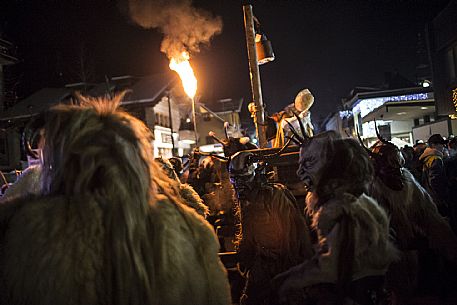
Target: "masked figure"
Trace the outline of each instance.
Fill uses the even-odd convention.
[[[41,193],[37,196],[17,199],[0,205],[0,304],[47,304],[124,305],[131,304],[230,304],[230,293],[225,271],[218,257],[218,243],[211,227],[191,209],[182,203],[177,188],[152,159],[151,133],[141,121],[117,109],[121,95],[112,100],[81,98],[81,106],[59,105],[49,110],[45,117]]]
[[[383,277],[390,263],[396,259],[397,251],[389,239],[389,222],[386,214],[373,198],[366,195],[369,181],[372,179],[373,169],[368,156],[356,141],[349,139],[342,139],[334,132],[327,132],[311,138],[299,138],[301,143],[298,175],[308,189],[306,200],[307,213],[312,217],[312,227],[316,230],[318,239],[314,257],[278,276],[275,281],[279,287],[281,296],[285,302],[291,291],[300,290],[305,292],[307,301],[301,304],[343,304],[345,300],[351,299],[359,304],[378,304],[382,296]]]
[[[390,220],[390,225],[394,232],[396,244],[401,251],[401,260],[390,267],[387,276],[387,287],[393,292],[393,296],[399,304],[410,299],[417,288],[418,273],[421,269],[418,262],[418,255],[428,248],[440,253],[449,259],[455,262],[457,258],[457,239],[447,222],[439,213],[431,197],[425,189],[420,185],[409,171],[403,167],[404,161],[400,151],[395,145],[381,137],[378,132],[379,141],[370,150],[366,149],[372,160],[375,170],[375,177],[370,186],[370,194],[388,213]],[[439,259],[432,265],[437,266]]]
[[[262,162],[254,162],[255,155],[250,152],[241,151],[231,157],[229,168],[230,179],[235,188],[238,201],[241,226],[238,238],[238,249],[240,268],[246,274],[246,283],[243,295],[241,299],[241,304],[278,304],[276,296],[270,283],[274,276],[310,257],[311,253],[309,234],[303,217],[292,194],[281,184],[268,184]]]

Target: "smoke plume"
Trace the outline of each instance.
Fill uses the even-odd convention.
[[[132,20],[137,24],[145,28],[154,28],[158,29],[164,34],[164,38],[161,44],[161,51],[166,54],[168,58],[179,57],[184,51],[194,53],[199,51],[201,45],[208,45],[213,36],[220,33],[222,29],[222,21],[220,17],[215,17],[210,13],[204,10],[193,7],[191,0],[122,0],[127,2],[122,5]]]

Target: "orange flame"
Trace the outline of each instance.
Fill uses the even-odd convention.
[[[192,68],[189,62],[190,57],[188,52],[182,52],[180,58],[171,58],[169,66],[171,70],[176,71],[179,75],[183,84],[184,90],[188,96],[192,99],[194,98],[197,90],[197,80],[195,76]]]

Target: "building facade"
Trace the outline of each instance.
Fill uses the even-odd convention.
[[[449,117],[441,117],[436,114],[434,93],[433,88],[416,87],[412,88],[408,88],[389,90],[383,90],[357,93],[345,102],[345,112],[340,112],[340,116],[343,121],[343,129],[346,127],[348,133],[356,137],[357,130],[368,146],[374,143],[377,139],[374,120],[376,120],[378,129],[382,136],[391,141],[399,146],[407,145],[412,145],[418,140],[422,140],[426,141],[431,134],[436,133],[440,133],[446,137],[454,133],[455,128]]]
[[[176,97],[171,93],[177,83],[175,78],[160,74],[141,78],[128,76],[114,77],[105,83],[89,84],[81,83],[69,84],[63,88],[44,88],[36,92],[0,114],[0,166],[1,170],[21,169],[27,166],[25,154],[21,146],[21,135],[27,122],[41,112],[58,103],[70,103],[74,101],[75,92],[80,92],[84,95],[96,97],[115,94],[124,90],[129,90],[121,104],[124,109],[144,122],[150,128],[154,135],[154,157],[169,157],[173,155],[182,154],[186,149],[190,149],[190,145],[179,140],[180,106]]]

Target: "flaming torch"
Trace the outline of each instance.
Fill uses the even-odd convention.
[[[170,69],[178,73],[181,79],[183,87],[185,92],[189,97],[192,101],[192,113],[194,128],[195,137],[196,145],[198,145],[197,127],[196,120],[195,100],[195,96],[197,89],[197,80],[194,73],[192,68],[189,62],[190,57],[188,52],[182,52],[178,58],[172,57],[169,65]]]

